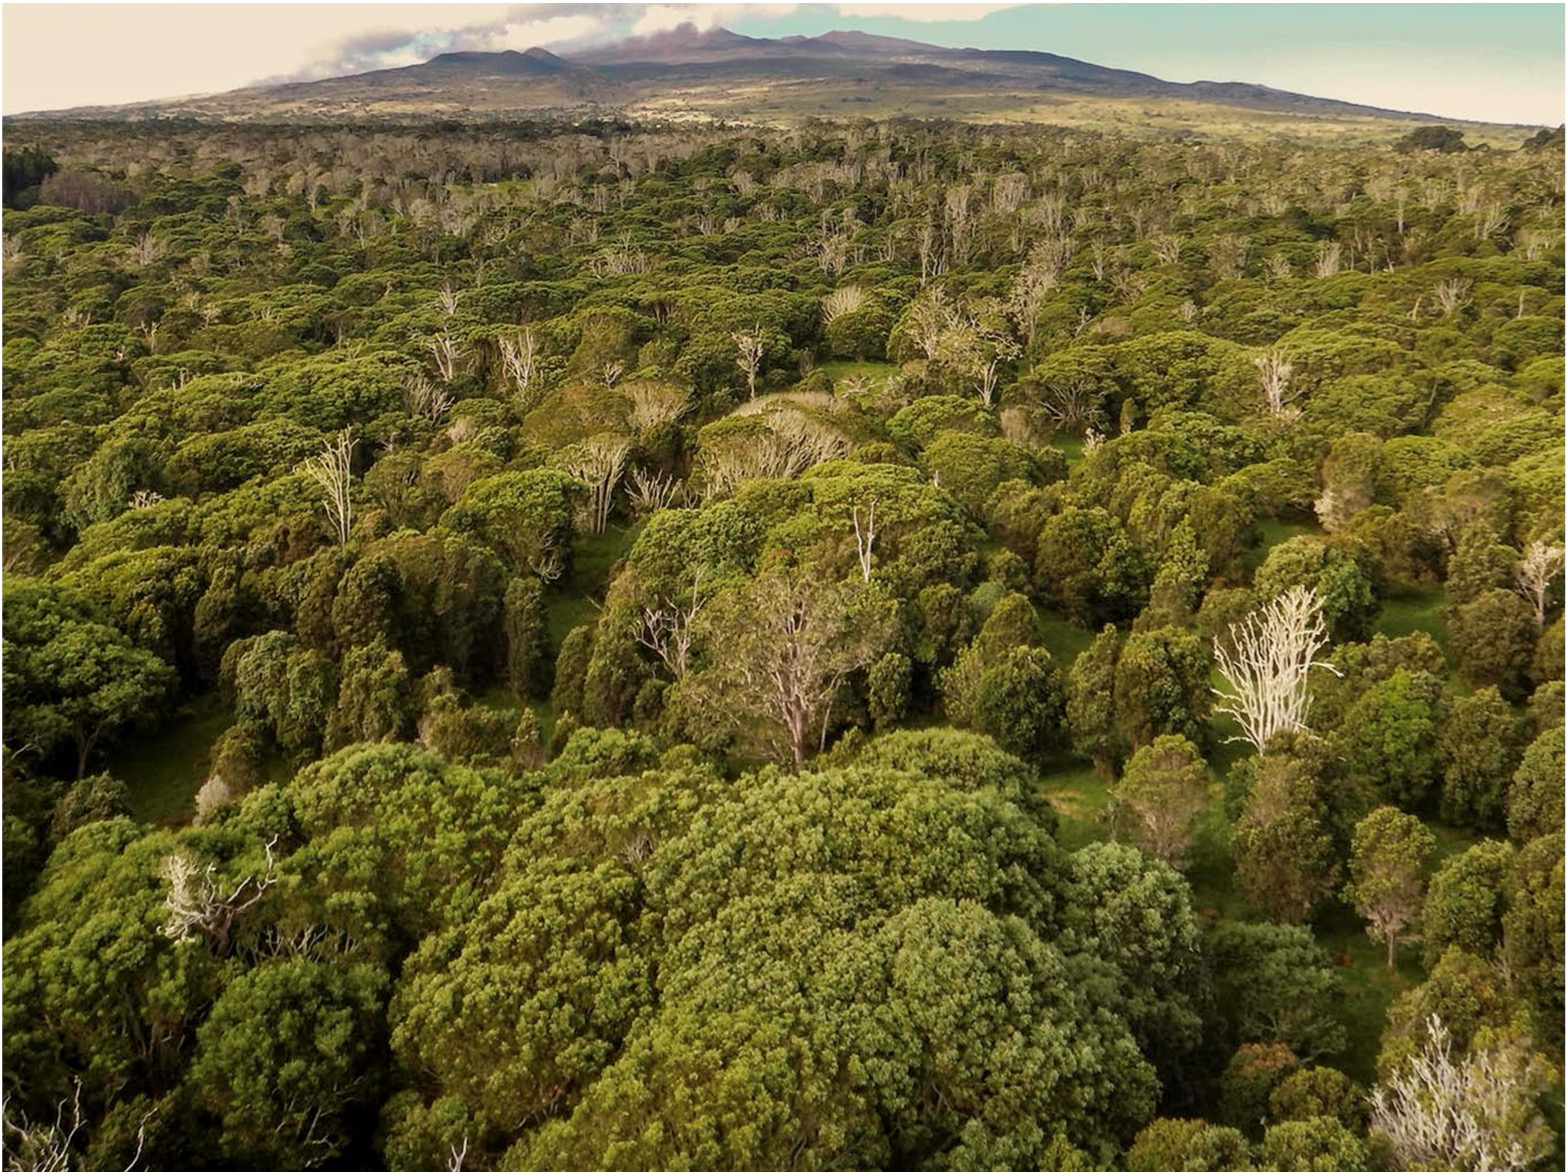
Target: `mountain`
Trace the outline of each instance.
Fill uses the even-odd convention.
[[[1038,51],[950,48],[849,30],[773,39],[743,36],[722,28],[702,30],[687,26],[562,55],[537,47],[523,52],[448,52],[421,64],[309,82],[256,86],[215,95],[109,108],[84,108],[22,117],[92,117],[122,119],[186,117],[245,121],[520,117],[606,115],[652,118],[785,121],[809,117],[931,117],[971,121],[1054,123],[1173,135],[1241,123],[1253,130],[1330,133],[1352,128],[1379,135],[1436,119],[1234,82],[1171,83],[1155,77]]]

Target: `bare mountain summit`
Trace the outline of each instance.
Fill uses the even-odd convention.
[[[364,118],[489,120],[498,118],[603,116],[779,122],[811,117],[932,117],[967,121],[1058,123],[1155,134],[1244,127],[1253,132],[1339,133],[1349,126],[1378,135],[1434,119],[1428,115],[1391,111],[1235,82],[1176,83],[1044,52],[950,48],[849,30],[770,39],[684,25],[672,30],[563,55],[544,50],[446,53],[418,65],[309,82],[249,87],[221,94],[109,108],[84,108],[22,117],[193,118],[252,121],[341,120]]]

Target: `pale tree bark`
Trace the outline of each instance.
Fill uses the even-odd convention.
[[[731,336],[739,352],[736,361],[741,373],[745,376],[750,400],[756,396],[756,382],[764,359],[765,343],[761,327],[758,322],[751,330],[734,332]]]
[[[1490,1171],[1526,1169],[1549,1152],[1552,1136],[1535,1103],[1548,1081],[1544,1063],[1512,1038],[1454,1058],[1449,1031],[1436,1015],[1426,1022],[1427,1044],[1396,1073],[1371,1091],[1371,1131],[1387,1138],[1400,1168]]]
[[[305,461],[300,469],[320,486],[324,494],[323,507],[339,544],[347,544],[352,524],[352,508],[350,492],[352,456],[356,443],[350,429],[344,429],[320,454]]]
[[[219,957],[228,955],[233,924],[241,914],[258,903],[275,881],[273,850],[277,841],[275,837],[265,845],[266,868],[261,876],[247,875],[225,893],[215,880],[216,864],[210,864],[203,870],[192,857],[180,851],[164,858],[162,873],[170,886],[165,900],[166,918],[162,932],[173,940],[183,940],[199,932],[206,937]]]
[[[1526,549],[1515,573],[1518,592],[1533,606],[1535,623],[1541,627],[1546,617],[1550,585],[1566,566],[1566,548],[1549,544],[1541,540],[1535,540]]]
[[[596,534],[604,531],[613,502],[613,496],[621,478],[630,448],[629,441],[617,436],[597,436],[563,452],[559,462],[561,469],[588,485],[589,495],[587,509],[589,531]]]
[[[890,615],[872,589],[855,582],[833,583],[808,570],[774,571],[726,597],[722,606],[709,609],[701,634],[703,644],[722,650],[700,684],[707,708],[728,719],[747,715],[780,725],[796,770],[802,766],[808,744],[825,739],[834,702],[846,677],[880,656],[890,632]]]
[[[1279,732],[1306,728],[1311,702],[1309,674],[1314,667],[1337,673],[1331,664],[1315,660],[1329,642],[1319,600],[1312,590],[1296,586],[1230,628],[1226,639],[1214,638],[1215,661],[1225,687],[1213,689],[1220,700],[1214,711],[1234,716],[1240,727],[1240,736],[1228,740],[1247,740],[1262,754],[1271,738]]]
[[[637,631],[638,642],[653,651],[668,668],[676,681],[683,681],[690,666],[690,654],[696,638],[696,622],[704,604],[701,594],[702,571],[699,567],[694,575],[688,600],[679,602],[666,601],[655,607],[644,607]]]
[[[860,507],[856,503],[852,508],[852,520],[857,550],[863,581],[869,583],[875,542],[878,535],[875,525],[875,508],[878,500],[873,496],[869,499],[865,520],[861,522]]]
[[[532,404],[536,392],[538,349],[535,333],[530,327],[525,327],[515,335],[502,335],[499,339],[500,356],[503,371],[522,410],[527,410]]]
[[[1270,350],[1252,359],[1259,373],[1263,395],[1269,413],[1276,418],[1288,418],[1299,414],[1298,409],[1290,406],[1300,393],[1292,384],[1293,367],[1279,350]]]

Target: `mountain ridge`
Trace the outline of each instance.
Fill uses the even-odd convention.
[[[813,36],[749,37],[718,26],[703,31],[688,22],[672,29],[560,54],[544,48],[448,51],[421,63],[323,79],[255,85],[215,94],[122,105],[7,115],[21,119],[94,118],[134,120],[182,116],[230,121],[337,119],[386,116],[490,119],[514,116],[595,116],[610,112],[631,117],[766,120],[808,117],[912,116],[977,121],[1091,122],[1094,103],[1158,102],[1174,108],[1141,111],[1151,127],[1187,134],[1178,124],[1196,118],[1195,106],[1269,118],[1339,119],[1363,123],[1460,123],[1428,114],[1387,109],[1287,91],[1249,82],[1176,82],[1037,50],[948,47],[846,29]],[[1136,109],[1116,110],[1113,117],[1135,123]]]

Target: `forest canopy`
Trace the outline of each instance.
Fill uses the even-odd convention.
[[[4,228],[4,1145],[7,1167],[1497,1169],[1559,1162],[1562,983],[1563,162],[1559,138],[1477,150],[1425,127],[1394,147],[1176,141],[913,122],[821,122],[790,130],[624,124],[409,127],[61,123],[7,127]]]

